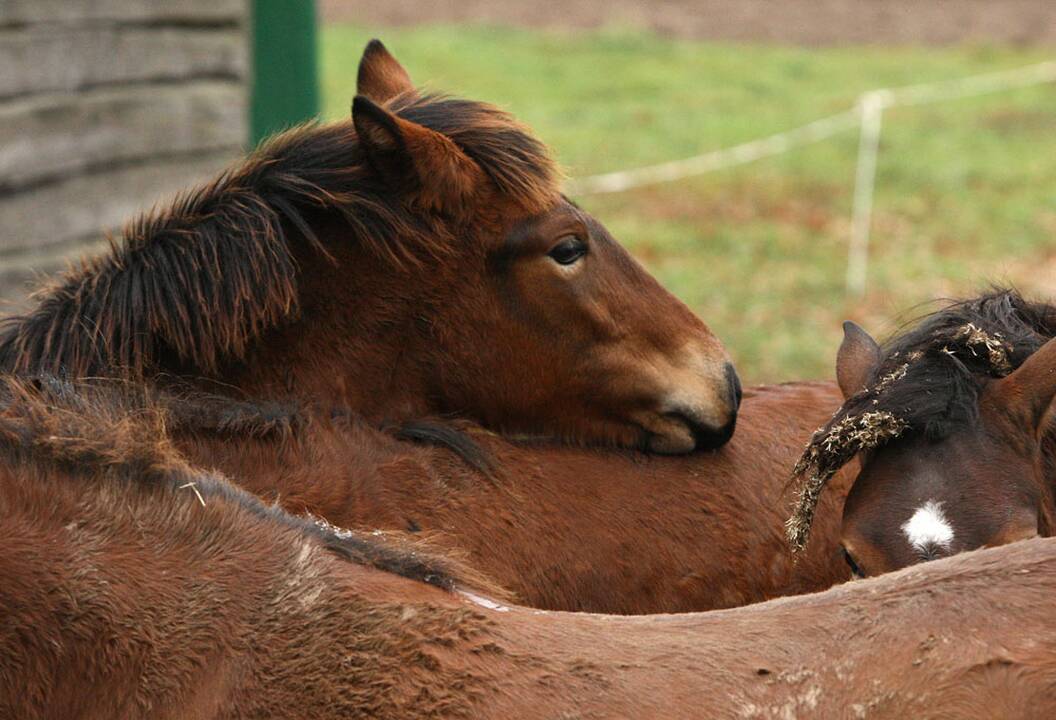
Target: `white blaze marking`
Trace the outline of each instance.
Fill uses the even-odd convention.
[[[925,552],[932,546],[938,546],[948,550],[954,537],[954,530],[943,513],[941,503],[929,500],[916,510],[912,517],[901,526],[902,530],[910,544],[920,552]]]

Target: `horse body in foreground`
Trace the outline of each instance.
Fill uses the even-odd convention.
[[[1037,718],[1056,714],[1056,540],[1033,540],[953,558],[824,592],[715,613],[634,618],[530,610],[487,599],[488,586],[420,547],[314,525],[271,508],[217,476],[191,468],[164,440],[164,420],[148,409],[134,414],[97,398],[49,396],[9,383],[0,424],[0,613],[0,715],[23,718],[270,718],[579,717],[697,718],[864,717]]]
[[[560,195],[559,174],[545,147],[508,114],[483,103],[421,94],[380,42],[369,44],[359,68],[359,91],[350,121],[296,128],[273,139],[211,183],[186,193],[171,206],[131,221],[116,247],[38,293],[39,304],[24,317],[9,319],[0,338],[0,367],[8,372],[123,377],[237,389],[244,397],[310,399],[345,406],[376,421],[399,421],[440,414],[459,414],[499,431],[538,434],[574,443],[642,448],[665,454],[721,445],[732,435],[741,390],[725,350],[704,323],[662,287],[590,216]]]
[[[836,367],[846,401],[810,445],[800,468],[813,474],[810,482],[820,489],[826,474],[860,451],[864,454],[861,471],[854,480],[844,510],[842,539],[849,560],[859,574],[870,575],[975,548],[998,545],[1037,535],[1051,535],[1056,524],[1056,404],[1056,306],[1026,301],[1014,291],[1000,290],[948,305],[891,339],[883,348],[858,326],[847,324]]]
[[[822,590],[849,577],[838,546],[840,509],[850,469],[823,500],[814,545],[793,563],[784,538],[783,521],[791,502],[785,480],[805,437],[824,422],[839,402],[838,388],[829,383],[799,383],[747,390],[736,436],[719,451],[674,457],[513,442],[464,423],[455,431],[484,470],[478,470],[447,449],[403,443],[360,422],[259,411],[258,428],[246,423],[236,432],[201,429],[201,415],[188,411],[190,425],[173,432],[176,443],[194,464],[217,468],[242,487],[297,514],[310,513],[337,526],[419,533],[459,553],[530,607],[617,613],[683,612],[741,605],[777,596]],[[260,431],[279,419],[296,427],[286,434]]]

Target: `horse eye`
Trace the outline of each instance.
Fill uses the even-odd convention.
[[[845,548],[841,548],[843,555],[845,561],[851,570],[852,574],[855,578],[864,578],[865,576],[861,569],[850,554]]]
[[[559,264],[567,266],[574,263],[584,256],[587,252],[587,245],[581,240],[574,236],[567,236],[560,241],[547,253],[549,257]]]

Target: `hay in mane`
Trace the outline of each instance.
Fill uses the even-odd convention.
[[[299,300],[294,247],[305,246],[328,256],[326,244],[312,226],[322,212],[340,218],[348,225],[340,240],[359,243],[386,260],[403,264],[442,254],[454,239],[438,217],[420,212],[382,182],[363,155],[351,120],[327,125],[308,124],[279,135],[213,181],[179,196],[173,203],[132,220],[108,252],[69,271],[35,294],[38,305],[26,315],[4,320],[0,332],[0,369],[8,372],[142,377],[173,359],[200,373],[213,374],[223,361],[243,359],[249,347],[265,330],[297,317]],[[498,192],[530,213],[542,210],[557,194],[558,173],[544,146],[509,115],[487,104],[439,96],[403,97],[388,109],[402,117],[448,136],[478,164]]]
[[[936,441],[977,420],[980,391],[987,380],[1007,376],[1056,333],[1056,307],[1023,299],[1015,290],[997,289],[978,297],[955,302],[919,320],[914,326],[889,340],[883,347],[880,364],[865,389],[847,400],[828,423],[814,434],[793,471],[792,482],[799,484],[795,510],[785,525],[792,551],[800,551],[807,543],[815,509],[822,490],[835,473],[860,452],[880,447],[892,440],[913,433]]]
[[[337,528],[319,519],[294,516],[237,487],[220,474],[191,466],[168,438],[173,419],[169,412],[174,400],[161,398],[153,391],[133,382],[106,380],[74,383],[45,376],[30,379],[5,376],[0,377],[0,453],[9,464],[41,470],[55,469],[92,484],[108,478],[134,485],[164,487],[174,492],[191,490],[203,505],[216,502],[237,512],[247,512],[266,523],[297,532],[321,544],[325,549],[349,561],[373,567],[450,590],[468,588],[504,599],[508,594],[479,573],[420,538],[409,539],[394,533],[369,533]],[[252,415],[245,407],[238,412]]]

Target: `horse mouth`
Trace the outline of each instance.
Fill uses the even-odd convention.
[[[688,454],[697,451],[717,449],[727,443],[733,436],[736,420],[735,416],[723,427],[716,429],[706,426],[683,413],[675,411],[657,414],[649,423],[641,425],[644,435],[644,446],[647,451],[655,454],[672,455]]]

